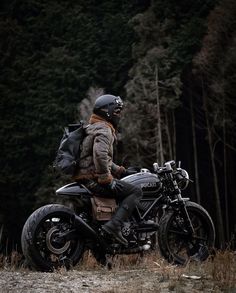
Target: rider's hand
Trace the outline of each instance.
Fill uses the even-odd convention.
[[[122,174],[122,177],[124,177],[137,173],[137,170],[134,169],[136,168],[130,167],[126,169],[125,170]]]
[[[110,183],[105,185],[106,187],[112,190],[115,188],[116,184],[116,180],[114,178]]]

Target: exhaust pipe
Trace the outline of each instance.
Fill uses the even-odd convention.
[[[76,215],[74,215],[74,224],[75,228],[79,230],[80,232],[86,236],[95,240],[99,243],[101,248],[105,251],[109,251],[109,247],[108,245],[100,235],[90,226],[80,217]]]
[[[102,250],[109,252],[110,251],[109,246],[103,238],[89,225],[80,217],[76,215],[74,215],[74,222],[75,228],[79,230],[80,232],[86,236],[95,240],[99,243]]]
[[[87,224],[82,218],[76,215],[74,215],[73,218],[74,218],[73,221],[76,229],[77,229],[81,232],[87,236],[88,236],[97,240],[99,240],[99,237],[94,229]]]

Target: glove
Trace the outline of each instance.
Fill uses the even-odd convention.
[[[112,190],[114,190],[116,185],[116,180],[114,179],[110,182],[112,183],[107,184],[107,187]]]
[[[130,167],[126,169],[125,170],[122,174],[122,178],[127,176],[132,175],[137,173],[137,171],[134,167]]]

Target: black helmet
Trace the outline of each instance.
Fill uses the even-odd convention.
[[[93,112],[98,115],[104,118],[108,121],[112,123],[115,128],[118,124],[120,119],[120,113],[122,109],[123,105],[123,103],[120,97],[108,94],[107,95],[103,95],[97,98],[95,102]]]

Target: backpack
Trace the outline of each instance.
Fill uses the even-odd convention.
[[[81,149],[81,145],[85,136],[85,129],[84,124],[81,120],[80,123],[76,124],[71,124],[67,126],[64,130],[64,133],[60,143],[54,163],[54,170],[55,170],[66,175],[71,175],[72,177],[75,171],[75,170],[80,158]]]

